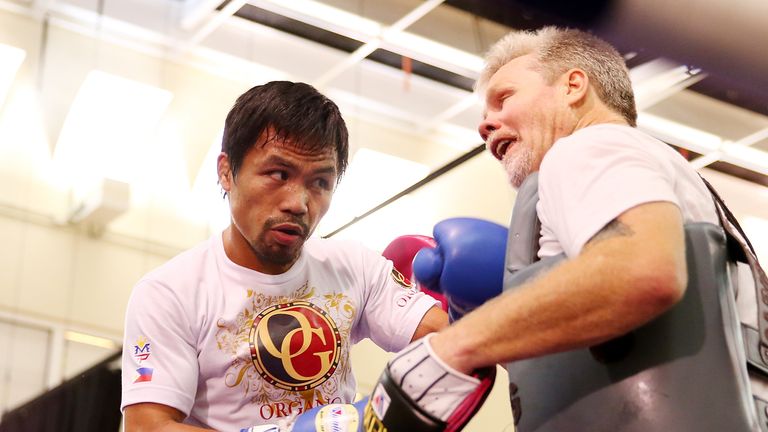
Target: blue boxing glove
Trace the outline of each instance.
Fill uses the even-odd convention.
[[[423,249],[416,254],[413,263],[414,277],[421,285],[444,294],[448,300],[450,320],[454,321],[491,298],[500,294],[503,289],[503,280],[508,230],[501,225],[489,221],[472,218],[451,218],[438,223],[432,231],[437,247],[430,249]]]
[[[353,404],[331,404],[313,408],[298,416],[290,429],[290,432],[340,431],[341,432],[353,432],[364,431],[363,425],[364,425],[363,415],[365,406],[369,402],[367,397]]]

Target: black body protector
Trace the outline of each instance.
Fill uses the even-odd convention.
[[[768,282],[738,224],[712,188],[707,184],[713,194],[723,227],[707,223],[690,223],[685,226],[688,284],[683,299],[663,315],[626,335],[588,349],[575,350],[509,363],[510,396],[517,432],[579,432],[720,431],[737,432],[768,431],[765,402],[752,396],[747,372],[764,374],[768,369],[768,304]],[[536,173],[527,178],[518,191],[509,232],[503,289],[511,290],[564,260],[564,255],[538,260],[540,223],[535,211],[538,198]],[[735,273],[737,260],[750,265],[757,289],[759,329],[740,325],[735,304]]]

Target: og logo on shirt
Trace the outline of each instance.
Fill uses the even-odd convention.
[[[335,372],[340,357],[341,339],[337,325],[325,311],[308,301],[294,301],[289,303],[274,305],[263,310],[254,318],[249,337],[251,359],[257,371],[263,379],[277,387],[292,391],[305,391],[321,385]]]

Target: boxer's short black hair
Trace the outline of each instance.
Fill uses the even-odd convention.
[[[346,169],[348,161],[348,132],[344,121],[336,104],[307,83],[284,81],[274,81],[251,88],[238,98],[226,118],[221,150],[228,157],[233,179],[236,175],[246,154],[253,146],[266,144],[274,139],[288,141],[294,146],[304,151],[321,153],[333,146],[337,160],[337,172],[339,180]]]

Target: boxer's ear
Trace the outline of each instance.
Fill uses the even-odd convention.
[[[230,192],[233,181],[231,168],[228,157],[225,153],[221,152],[217,159],[217,167],[218,181],[222,188],[226,193]]]

